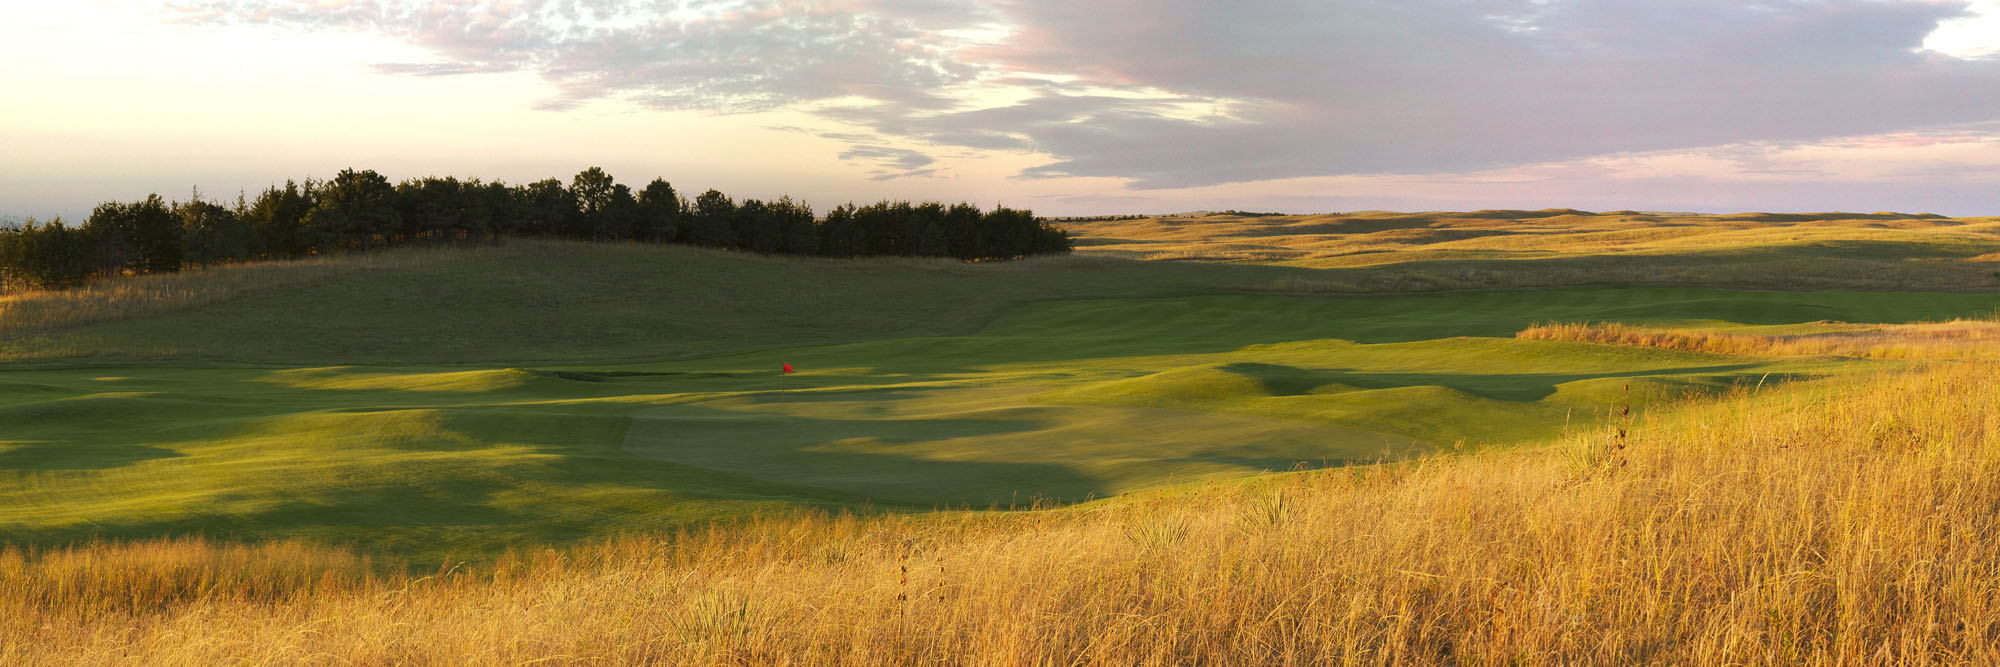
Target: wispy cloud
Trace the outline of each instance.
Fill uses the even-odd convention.
[[[842,160],[863,160],[875,163],[877,167],[871,175],[874,180],[885,180],[902,177],[921,176],[932,174],[936,170],[926,168],[935,163],[935,159],[924,153],[909,149],[870,145],[854,145],[839,155]]]
[[[940,147],[1047,155],[1024,178],[1109,177],[1146,189],[1348,174],[1464,172],[1610,155],[1756,142],[1800,142],[2000,119],[2000,61],[1949,57],[1922,48],[1941,23],[1966,19],[1966,2],[1853,0],[1618,2],[1579,0],[1281,0],[1253,3],[1169,0],[925,2],[917,0],[747,0],[689,5],[621,0],[493,0],[421,3],[404,0],[196,0],[172,5],[177,20],[385,34],[424,49],[434,61],[376,65],[385,74],[434,76],[506,71],[536,72],[559,92],[542,107],[561,110],[608,98],[651,108],[729,113],[798,108],[830,125],[817,133],[850,144],[840,157],[876,165],[875,178],[935,173]]]

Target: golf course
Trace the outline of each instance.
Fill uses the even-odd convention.
[[[1530,211],[1302,216],[1215,214],[1061,221],[1078,248],[1066,255],[965,263],[947,258],[801,258],[657,244],[505,239],[225,265],[0,296],[0,662],[54,660],[62,652],[190,664],[221,660],[512,663],[555,655],[615,662],[956,662],[958,657],[1012,655],[999,661],[1161,662],[1339,655],[1372,663],[1383,645],[1438,654],[1439,641],[1488,657],[1642,655],[1648,643],[1742,631],[1736,611],[1660,600],[1761,587],[1757,632],[1792,632],[1826,620],[1789,615],[1845,588],[1828,567],[1833,549],[1774,547],[1777,560],[1716,564],[1708,550],[1671,562],[1675,540],[1715,549],[1849,540],[1842,527],[1897,527],[1866,485],[1925,480],[1927,487],[1999,501],[1991,481],[1945,489],[1995,465],[1986,436],[1994,417],[1956,402],[1994,393],[1983,360],[2000,356],[2000,220],[1876,214],[1712,215]],[[1873,448],[1895,433],[1897,455],[1827,454],[1831,471],[1810,469],[1810,455],[1753,480],[1749,454],[1798,438],[1744,429],[1813,428],[1828,452],[1848,435]],[[1730,634],[1708,656],[1745,655],[1753,646],[1886,641],[1870,624],[1844,634]],[[1954,600],[1985,612],[1986,628],[1937,630],[1923,640],[1965,647],[1990,630],[2000,603],[1990,579]],[[1636,552],[1656,558],[1644,590],[1555,577],[1580,567],[1607,577]],[[1296,601],[1284,592],[1335,571],[1339,590],[1369,592]],[[1926,543],[1993,566],[2000,541]],[[358,619],[392,617],[424,628],[394,639],[368,634]],[[1793,525],[1834,496],[1847,523]],[[336,617],[343,630],[291,636],[284,627]],[[1539,614],[1514,636],[1495,608]],[[1715,614],[1645,630],[1647,614]],[[1852,610],[1907,602],[1842,597]],[[1017,581],[1066,577],[1026,596]],[[1155,642],[1162,627],[1185,633],[1183,644]],[[1784,554],[1822,564],[1806,577]],[[204,649],[169,638],[214,634]],[[1563,643],[1619,628],[1603,643]],[[1931,412],[1879,401],[1932,401]],[[1031,575],[1036,559],[1067,564]],[[460,603],[493,612],[452,616]]]

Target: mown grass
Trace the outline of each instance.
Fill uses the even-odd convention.
[[[405,249],[382,254],[218,267],[186,274],[105,281],[78,290],[22,293],[0,297],[0,362],[56,360],[300,363],[503,363],[680,358],[764,347],[972,333],[1012,307],[1054,299],[1170,297],[1251,292],[1298,294],[1517,289],[1593,285],[1705,286],[1797,290],[1992,291],[2000,283],[2000,219],[1870,214],[1696,216],[1559,210],[1405,214],[1372,212],[1314,216],[1214,216],[1072,223],[1081,247],[1075,255],[980,265],[913,257],[851,260],[758,256],[682,247],[513,240],[489,248]]]
[[[184,541],[0,555],[0,660],[10,664],[290,662],[337,664],[518,664],[529,661],[702,664],[1075,663],[1445,664],[1488,663],[1700,664],[1981,663],[1993,661],[2000,624],[2000,517],[2000,454],[1991,363],[1962,363],[1904,372],[1768,388],[1654,417],[1587,425],[1546,446],[1195,486],[1053,511],[896,517],[809,516],[762,519],[559,551],[528,551],[487,564],[419,574],[371,572],[340,551],[288,557],[290,545],[244,548]]]
[[[290,662],[1025,663],[1865,662],[1990,660],[1992,535],[1991,365],[1948,360],[1991,356],[1986,321],[1999,307],[1988,222],[1898,216],[1708,217],[1487,212],[1293,217],[1117,224],[1161,249],[1211,261],[1248,242],[1302,250],[1227,262],[1133,261],[1119,243],[1094,242],[1076,256],[977,266],[929,260],[826,261],[644,246],[519,242],[422,256],[331,258],[294,267],[247,266],[12,300],[52,305],[0,332],[0,664]],[[1757,291],[1743,286],[1879,288]]]
[[[0,371],[0,495],[0,532],[19,545],[193,534],[235,540],[292,539],[339,544],[422,563],[483,558],[522,543],[561,544],[796,508],[889,512],[1075,502],[1202,480],[1408,458],[1435,450],[1507,445],[1547,438],[1620,406],[1644,411],[1663,399],[1866,369],[1855,362],[1519,339],[1513,333],[1538,321],[1629,319],[1663,325],[1709,315],[1765,327],[1821,320],[1900,320],[1990,313],[2000,297],[1979,294],[1738,292],[1725,290],[1580,288],[1567,290],[1353,297],[1242,295],[1052,301],[1012,308],[975,333],[769,349],[684,360],[511,366],[32,365]]]
[[[763,256],[677,246],[512,240],[491,248],[395,250],[380,260],[336,259],[227,267],[184,275],[104,282],[81,291],[23,294],[10,299],[48,304],[60,314],[0,313],[23,321],[19,326],[0,325],[0,361],[177,362],[296,364],[425,364],[667,359],[746,349],[910,336],[972,333],[1010,306],[1051,298],[1154,296],[1241,290],[1286,269],[1214,265],[1174,272],[1143,263],[1084,257],[1045,257],[998,264],[912,258],[845,260]],[[72,310],[101,314],[64,318]],[[187,286],[213,283],[212,292]],[[419,261],[437,255],[451,261]]]

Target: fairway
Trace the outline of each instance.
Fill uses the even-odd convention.
[[[1352,296],[1237,293],[1025,301],[962,335],[893,336],[857,342],[777,347],[719,339],[708,344],[737,350],[681,359],[533,365],[226,365],[200,361],[19,363],[1,372],[0,531],[26,544],[195,533],[249,539],[291,537],[350,544],[422,560],[468,557],[524,543],[553,543],[811,507],[910,511],[1073,502],[1210,479],[1396,459],[1424,452],[1525,443],[1598,424],[1626,405],[1642,412],[1680,397],[1900,363],[1821,357],[1740,356],[1512,337],[1535,322],[1604,320],[1729,330],[1833,321],[1893,322],[1987,315],[2000,305],[2000,295],[1959,293],[1757,292],[1702,288],[1585,287],[1530,291]]]
[[[1102,497],[1178,481],[1395,458],[1427,447],[1411,438],[1314,422],[1158,408],[1035,405],[1036,388],[931,388],[918,386],[851,391],[786,392],[645,409],[635,412],[625,448],[636,455],[738,475],[807,486],[899,504],[985,507],[989,505],[1019,506]]]
[[[834,667],[892,665],[2000,665],[2000,58],[2000,0],[1301,2],[112,0],[0,3],[0,34],[19,56],[0,73],[18,99],[0,118],[0,667],[74,665],[622,665]]]

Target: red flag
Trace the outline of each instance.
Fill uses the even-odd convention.
[[[791,374],[794,370],[793,366],[788,363],[782,363],[782,369],[783,373],[787,374]]]

